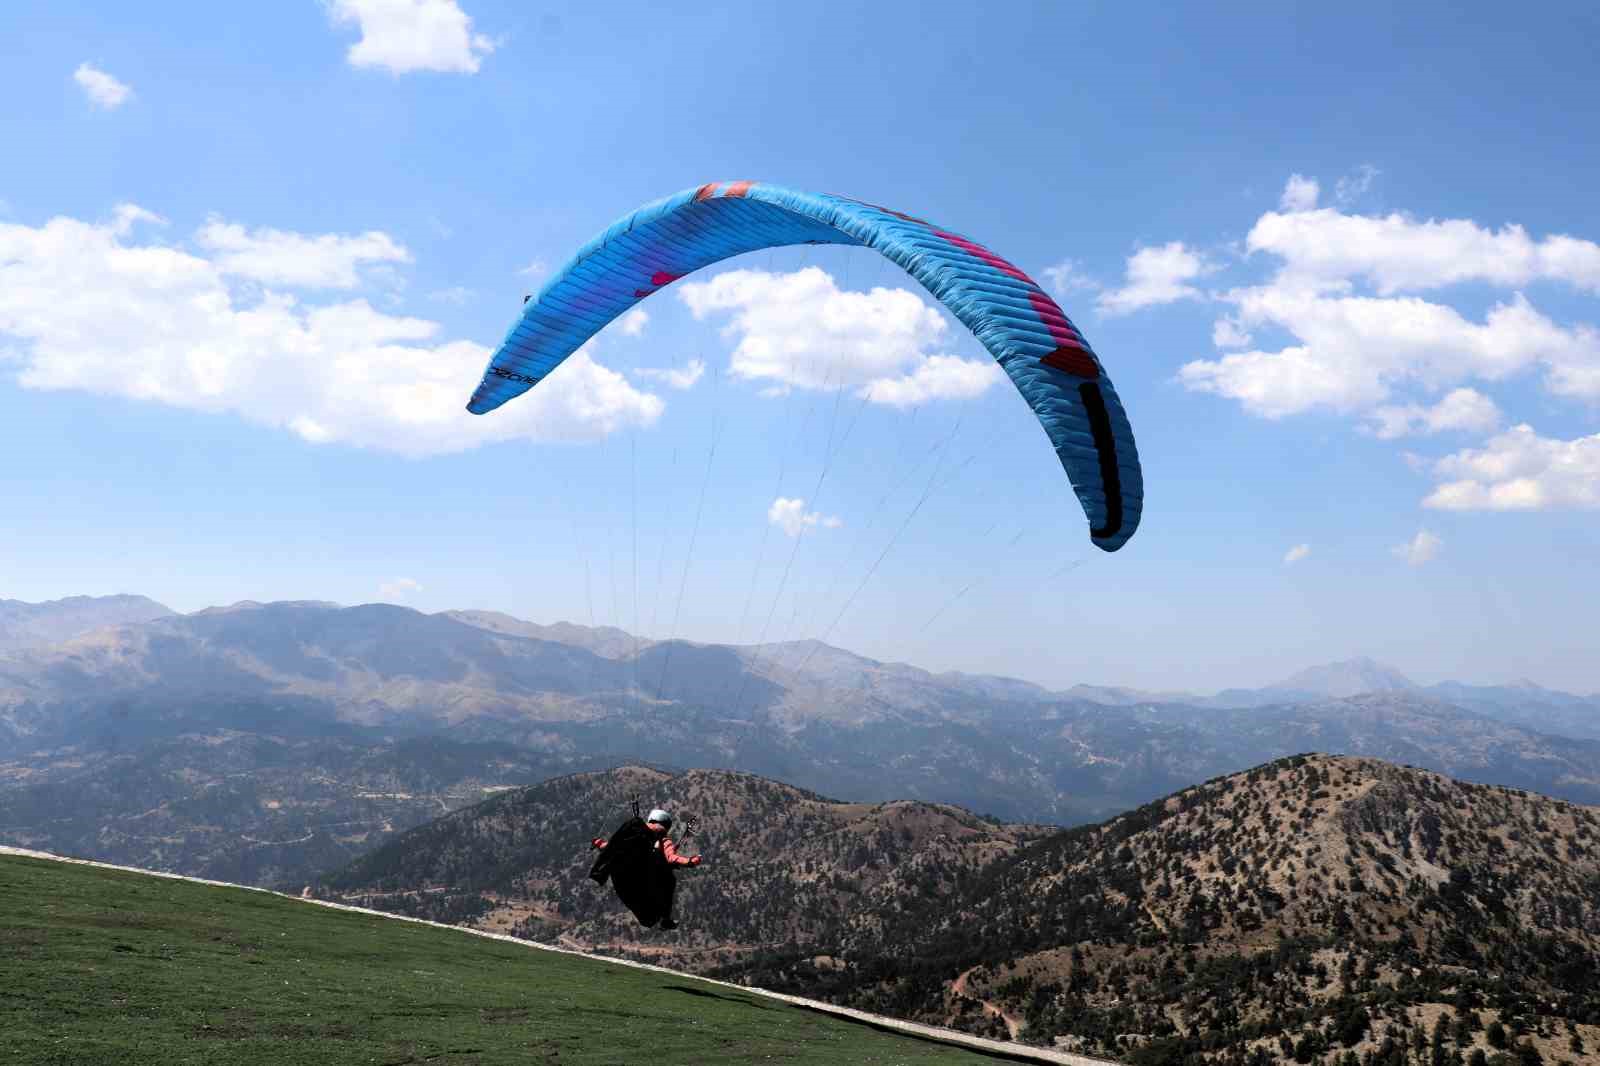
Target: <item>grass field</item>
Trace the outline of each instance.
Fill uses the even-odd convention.
[[[15,856],[0,856],[0,1066],[25,1063],[122,1066],[233,1063],[251,1066],[426,1063],[440,1066],[543,1063],[660,1066],[677,1063],[920,1064],[994,1063],[989,1056],[883,1032],[688,978],[533,950],[431,927],[308,905],[268,894]]]

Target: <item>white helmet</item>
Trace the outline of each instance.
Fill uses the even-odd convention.
[[[657,808],[651,810],[645,820],[648,822],[653,822],[668,828],[672,826],[672,817],[668,812],[662,809]]]

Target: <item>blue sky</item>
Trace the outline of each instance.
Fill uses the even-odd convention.
[[[880,658],[1033,679],[1197,690],[1269,681],[1316,661],[1371,654],[1424,681],[1529,679],[1574,691],[1600,691],[1593,604],[1600,587],[1600,146],[1600,18],[1589,5],[1290,6],[813,4],[722,9],[433,0],[336,0],[217,12],[216,5],[53,3],[0,16],[0,598],[143,592],[183,611],[243,599],[307,598],[501,610],[526,618],[616,624],[649,636],[749,642],[811,635]],[[648,299],[533,393],[480,420],[461,409],[525,294],[599,229],[646,201],[706,181],[740,178],[847,194],[936,220],[987,244],[1049,286],[1101,355],[1135,424],[1148,492],[1142,530],[1114,556],[1091,548],[1072,491],[1026,407],[1003,379],[917,374],[987,357],[911,280],[866,250],[777,250],[722,264]],[[819,372],[759,366],[763,344],[805,353]]]

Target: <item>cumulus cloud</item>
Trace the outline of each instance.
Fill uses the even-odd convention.
[[[1600,509],[1600,433],[1567,441],[1542,437],[1525,423],[1492,437],[1483,448],[1463,450],[1436,462],[1433,469],[1442,482],[1424,501],[1425,506],[1446,510],[1506,510]]]
[[[1362,215],[1320,204],[1316,181],[1294,174],[1283,189],[1281,209],[1260,215],[1245,241],[1248,255],[1270,257],[1267,279],[1214,295],[1229,309],[1212,324],[1213,357],[1188,360],[1176,376],[1186,388],[1230,398],[1255,415],[1276,420],[1320,409],[1355,416],[1366,431],[1381,439],[1456,433],[1493,434],[1506,420],[1486,387],[1534,374],[1550,394],[1600,404],[1600,329],[1586,322],[1560,322],[1533,304],[1523,286],[1561,284],[1582,293],[1600,294],[1600,243],[1569,234],[1534,236],[1515,223],[1493,228],[1469,219],[1419,219],[1400,213]],[[1414,469],[1435,470],[1442,482],[1425,501],[1430,508],[1513,509],[1592,506],[1600,485],[1591,438],[1552,441],[1522,426],[1495,436],[1487,446],[1437,462],[1407,452]],[[1437,292],[1466,283],[1507,289],[1485,310],[1465,310]],[[1362,195],[1378,174],[1369,165],[1337,183],[1335,199],[1341,206]],[[1256,338],[1283,338],[1267,346]]]
[[[94,106],[111,111],[121,106],[132,94],[131,88],[110,74],[84,61],[74,71],[73,78]]]
[[[379,230],[356,235],[325,234],[308,235],[267,228],[247,230],[244,226],[213,218],[195,236],[200,246],[212,253],[211,261],[222,273],[276,286],[352,289],[361,284],[360,267],[375,263],[411,263],[410,251]]]
[[[1288,550],[1284,556],[1282,561],[1284,565],[1291,565],[1302,560],[1311,554],[1311,546],[1305,542],[1294,546]]]
[[[725,314],[731,318],[723,333],[737,340],[729,363],[733,375],[750,380],[772,382],[775,389],[852,387],[872,402],[900,405],[931,399],[971,396],[1000,379],[998,371],[989,360],[966,360],[932,351],[948,329],[944,317],[909,290],[878,287],[866,292],[841,291],[831,276],[816,266],[786,274],[749,270],[728,271],[704,282],[680,283],[679,296],[698,320]]]
[[[824,528],[837,528],[843,525],[841,518],[824,515],[817,512],[807,512],[804,508],[805,502],[804,498],[793,498],[777,497],[769,508],[768,515],[769,523],[778,527],[790,537],[798,537],[805,529],[820,526]]]
[[[1431,407],[1417,404],[1379,406],[1371,412],[1373,434],[1382,439],[1394,439],[1409,435],[1429,435],[1453,430],[1486,432],[1498,426],[1501,417],[1499,408],[1490,398],[1471,388],[1456,388]]]
[[[1425,529],[1421,529],[1411,540],[1393,547],[1391,553],[1404,560],[1411,566],[1419,566],[1435,558],[1442,543],[1439,537]]]
[[[1202,292],[1191,283],[1215,269],[1214,265],[1179,240],[1157,247],[1142,248],[1128,258],[1126,284],[1118,289],[1105,291],[1098,297],[1097,305],[1104,314],[1123,314],[1151,306],[1200,297]]]
[[[638,390],[580,349],[540,387],[491,418],[474,417],[462,409],[487,364],[489,349],[470,341],[442,339],[436,322],[378,311],[363,297],[316,304],[302,294],[253,287],[247,299],[229,285],[234,276],[281,277],[289,284],[338,289],[365,260],[339,237],[291,234],[255,241],[264,231],[241,231],[247,251],[286,246],[331,252],[314,268],[280,268],[275,257],[234,259],[241,249],[224,240],[212,255],[133,238],[137,223],[159,221],[149,212],[129,204],[105,224],[58,217],[38,227],[0,223],[0,338],[24,388],[81,390],[242,417],[255,423],[287,429],[310,443],[337,442],[413,455],[461,451],[495,440],[592,440],[623,427],[652,424],[663,408],[659,397]],[[400,247],[386,238],[359,243],[385,257]]]
[[[1330,364],[1307,346],[1295,346],[1275,352],[1253,351],[1228,355],[1218,360],[1195,360],[1181,367],[1177,379],[1193,391],[1209,392],[1236,400],[1253,413],[1273,420],[1308,410],[1320,404],[1346,410],[1383,399],[1387,393],[1378,382]]]
[[[362,38],[347,51],[347,60],[353,68],[383,68],[396,75],[419,71],[477,73],[483,57],[494,51],[496,41],[473,31],[471,19],[454,0],[327,0],[329,14],[336,25],[357,24]]]
[[[381,599],[390,602],[398,602],[405,599],[408,595],[423,591],[423,586],[414,579],[407,577],[399,577],[382,582],[379,587],[379,595]]]
[[[625,336],[632,337],[637,337],[642,334],[650,319],[648,312],[642,308],[635,308],[622,316],[618,321],[618,327]]]
[[[1281,198],[1282,210],[1264,213],[1250,229],[1246,249],[1278,260],[1274,275],[1264,284],[1235,288],[1217,296],[1233,310],[1213,323],[1213,344],[1220,350],[1247,349],[1262,329],[1287,334],[1292,340],[1280,348],[1230,351],[1216,359],[1194,359],[1180,369],[1179,380],[1190,388],[1235,398],[1254,413],[1274,419],[1316,408],[1367,414],[1389,433],[1492,427],[1487,397],[1467,410],[1460,395],[1435,401],[1437,394],[1475,381],[1496,382],[1531,368],[1541,369],[1550,392],[1587,400],[1600,400],[1600,331],[1588,324],[1561,324],[1536,308],[1523,292],[1508,293],[1479,319],[1417,293],[1469,282],[1510,287],[1553,282],[1600,294],[1600,243],[1561,233],[1536,239],[1518,224],[1493,229],[1468,219],[1420,220],[1398,213],[1372,217],[1319,206],[1316,180],[1297,174],[1288,179]],[[1104,310],[1125,310],[1202,294],[1191,282],[1209,270],[1205,261],[1180,242],[1142,250],[1130,261],[1128,286],[1100,296]],[[1378,172],[1369,165],[1339,183],[1340,200],[1360,195]],[[1423,394],[1396,404],[1397,389]]]
[[[1289,332],[1300,342],[1275,351],[1255,350],[1225,355],[1215,360],[1193,360],[1179,369],[1179,380],[1190,388],[1234,398],[1254,413],[1274,419],[1322,407],[1344,412],[1363,411],[1389,402],[1395,386],[1409,384],[1429,390],[1451,387],[1474,378],[1496,381],[1538,364],[1549,368],[1552,384],[1577,394],[1600,384],[1600,373],[1585,373],[1600,366],[1600,334],[1591,328],[1561,326],[1538,311],[1520,294],[1492,308],[1481,323],[1471,321],[1454,308],[1415,297],[1328,296],[1309,288],[1272,284],[1230,292],[1241,327],[1276,326]]]
[[[1552,393],[1593,402],[1600,401],[1600,334],[1594,327],[1583,325],[1570,330],[1571,342],[1551,352],[1547,359],[1546,385]]]
[[[1468,219],[1416,220],[1395,212],[1381,217],[1345,213],[1333,208],[1264,214],[1251,229],[1246,242],[1248,251],[1269,253],[1282,259],[1280,282],[1321,290],[1346,290],[1354,280],[1371,284],[1379,295],[1430,290],[1465,282],[1484,282],[1507,287],[1525,286],[1537,281],[1558,281],[1600,294],[1600,244],[1565,235],[1553,235],[1535,241],[1522,226],[1511,224],[1494,231]]]
[[[914,407],[936,398],[961,398],[979,395],[1001,378],[1002,372],[997,364],[988,359],[967,359],[946,355],[929,355],[909,373],[900,376],[875,379],[865,387],[865,397],[872,402],[903,408]]]
[[[634,371],[637,376],[661,381],[670,387],[679,390],[686,390],[693,387],[702,377],[706,369],[704,361],[698,358],[689,361],[683,368],[640,368]]]
[[[1289,178],[1279,202],[1283,210],[1291,212],[1309,211],[1315,208],[1320,194],[1320,184],[1314,179],[1308,178],[1296,173]]]

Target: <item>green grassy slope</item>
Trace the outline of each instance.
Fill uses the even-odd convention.
[[[993,1057],[886,1033],[690,979],[524,948],[427,926],[312,906],[268,894],[14,856],[0,856],[0,1062],[121,1066],[238,1063],[260,1066],[429,1063],[438,1066],[545,1063],[578,1064],[852,1063],[919,1064],[993,1063]]]

